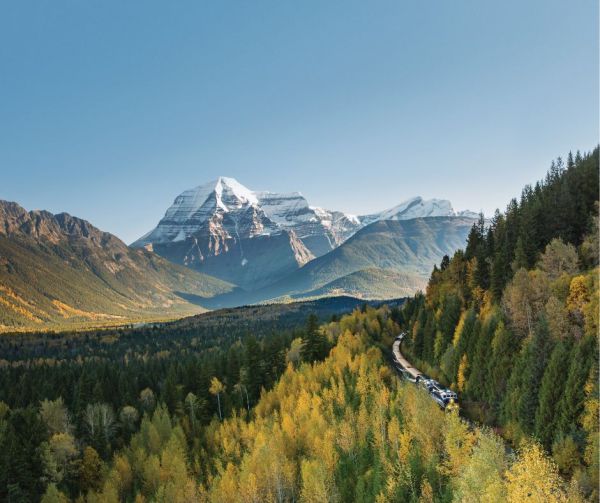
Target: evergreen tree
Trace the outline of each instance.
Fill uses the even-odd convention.
[[[518,415],[519,423],[524,431],[530,434],[533,433],[541,382],[546,368],[546,363],[552,348],[551,339],[546,321],[542,319],[535,328],[533,338],[527,348],[527,356],[524,368],[522,369],[523,375],[523,385],[520,390],[520,397],[518,405]]]
[[[415,357],[422,360],[424,354],[425,338],[425,329],[426,319],[427,310],[422,308],[418,310],[418,319],[413,323],[412,338],[412,350]]]
[[[556,434],[556,425],[558,418],[557,412],[564,389],[568,373],[570,359],[570,352],[572,345],[570,339],[558,342],[550,357],[548,365],[544,373],[539,394],[539,404],[535,416],[534,431],[535,435],[546,448],[549,449]]]
[[[487,378],[485,381],[485,394],[486,400],[492,407],[496,416],[500,415],[502,401],[505,395],[511,373],[513,369],[515,359],[519,348],[519,341],[516,335],[501,322],[496,329],[494,335],[492,342],[492,353],[487,366]]]
[[[248,336],[245,341],[244,346],[244,353],[243,364],[241,372],[241,377],[243,371],[243,384],[247,387],[251,402],[255,402],[260,396],[261,389],[264,385],[262,351],[259,343],[254,336]]]
[[[468,360],[471,366],[471,371],[466,388],[470,396],[477,400],[484,398],[486,383],[486,377],[487,363],[492,353],[492,342],[498,322],[496,315],[492,315],[484,324],[478,338],[474,353],[470,357],[467,353]]]
[[[437,327],[441,334],[442,338],[441,346],[439,349],[439,355],[443,354],[447,347],[451,342],[460,317],[461,309],[461,302],[457,295],[452,294],[444,298],[440,311],[439,321],[438,322]]]
[[[585,399],[585,384],[592,365],[598,365],[597,354],[597,340],[595,336],[588,336],[577,343],[572,353],[568,375],[565,384],[564,392],[559,407],[558,414],[557,431],[566,435],[575,432],[578,426],[578,419],[582,412]]]
[[[317,316],[314,314],[310,314],[307,320],[305,333],[301,350],[301,356],[303,361],[308,362],[320,361],[326,356],[328,349],[327,341],[319,331],[319,325]]]

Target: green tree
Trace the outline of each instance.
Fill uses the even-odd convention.
[[[557,411],[563,394],[568,373],[570,357],[569,357],[572,344],[569,340],[565,340],[558,343],[552,352],[548,365],[544,373],[539,394],[539,403],[535,417],[534,431],[536,436],[545,447],[549,449],[555,436],[558,416]]]
[[[40,404],[40,415],[47,426],[50,434],[61,433],[69,433],[72,429],[70,415],[61,396],[57,399],[52,401],[48,400],[43,400]]]
[[[528,433],[533,433],[541,382],[546,368],[546,363],[549,355],[552,349],[548,328],[545,320],[541,320],[538,324],[534,332],[533,338],[527,348],[525,365],[522,370],[523,374],[523,384],[520,390],[520,397],[518,407],[518,413],[519,423],[524,431]]]
[[[314,313],[308,316],[305,334],[303,338],[303,343],[301,351],[302,360],[306,362],[310,362],[322,360],[326,356],[327,350],[327,342],[319,330],[319,325],[317,316]]]
[[[517,337],[514,332],[508,329],[503,322],[500,322],[495,330],[491,345],[491,355],[488,361],[487,372],[487,378],[485,381],[485,394],[487,402],[491,404],[496,416],[500,413],[502,401],[506,393],[509,379],[514,366],[515,359],[519,349],[519,342]]]
[[[69,499],[60,491],[59,491],[57,487],[54,483],[48,484],[48,486],[43,496],[42,495],[41,503],[68,503]]]
[[[597,365],[597,339],[594,337],[585,337],[575,345],[570,361],[569,370],[565,384],[564,392],[559,406],[558,415],[557,429],[559,433],[567,434],[576,432],[578,424],[578,420],[584,410],[585,394],[585,385],[592,365]]]

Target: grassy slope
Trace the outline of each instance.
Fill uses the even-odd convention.
[[[183,298],[182,292],[204,297],[208,297],[231,290],[233,285],[173,264],[151,253],[141,250],[125,250],[122,255],[108,256],[102,250],[94,251],[78,242],[65,241],[55,244],[24,237],[8,238],[0,234],[0,329],[48,326],[114,324],[129,320],[152,319],[178,316],[197,312],[202,309]]]
[[[426,282],[419,274],[405,273],[390,269],[372,268],[367,268],[349,274],[326,284],[318,289],[294,296],[294,298],[319,297],[335,295],[350,295],[361,298],[370,299],[384,299],[402,297],[412,295],[415,291],[424,289]]]

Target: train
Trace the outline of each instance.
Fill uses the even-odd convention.
[[[395,338],[393,345],[393,351],[394,365],[396,369],[405,379],[422,387],[426,390],[434,401],[441,407],[445,409],[449,407],[454,407],[458,401],[458,396],[456,392],[444,387],[438,382],[426,375],[410,364],[410,362],[404,358],[400,351],[400,346],[405,334],[402,333]]]

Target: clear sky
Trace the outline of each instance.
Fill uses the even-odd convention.
[[[16,201],[28,209],[68,211],[130,242],[154,226],[178,193],[221,175],[234,177],[252,189],[303,192],[311,204],[361,214],[383,209],[415,195],[450,199],[456,208],[491,211],[518,195],[523,185],[542,177],[552,159],[571,150],[590,150],[598,141],[598,0],[526,0],[257,1],[209,0],[175,1],[20,0],[0,3],[0,198]]]

